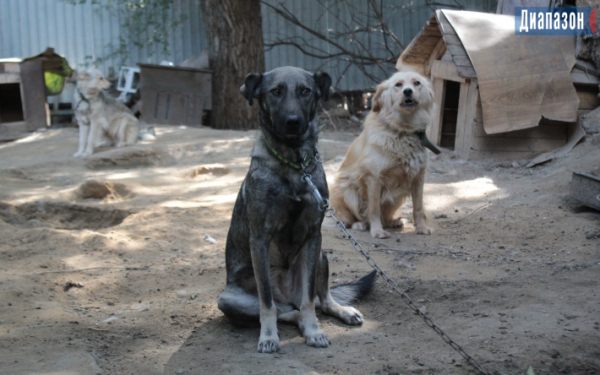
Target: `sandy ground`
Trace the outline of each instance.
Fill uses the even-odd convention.
[[[77,129],[51,130],[0,146],[0,374],[468,374],[474,371],[379,280],[372,296],[357,305],[367,319],[362,327],[350,327],[331,317],[319,317],[333,344],[327,349],[308,348],[296,327],[280,325],[282,351],[274,356],[256,353],[258,329],[235,329],[216,308],[216,298],[225,285],[224,246],[233,204],[247,169],[255,133],[158,127],[158,142],[118,150],[102,149],[89,160],[73,159],[77,146]],[[447,153],[431,161],[427,177],[425,202],[435,234],[417,237],[410,222],[387,240],[375,240],[366,233],[353,232],[380,264],[433,320],[485,366],[501,374],[524,374],[530,365],[537,374],[600,374],[600,213],[582,207],[568,195],[572,168],[587,171],[600,167],[600,146],[587,140],[563,159],[530,170],[497,161],[464,162]],[[371,269],[328,220],[323,227],[324,248],[330,260],[332,284],[350,282]],[[324,133],[319,144],[330,183],[355,133]],[[411,218],[410,201],[400,212]],[[212,244],[204,240],[207,234],[219,242]]]

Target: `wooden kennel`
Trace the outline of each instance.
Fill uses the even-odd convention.
[[[140,68],[140,86],[142,103],[141,119],[146,122],[156,124],[202,126],[203,111],[212,110],[212,71],[203,69],[145,64],[138,64]]]
[[[594,65],[575,60],[575,39],[568,37],[526,37],[538,39],[531,50],[532,40],[516,39],[512,30],[506,30],[508,24],[512,28],[515,17],[485,13],[438,10],[432,15],[424,28],[403,52],[398,61],[397,70],[415,70],[431,78],[435,93],[436,111],[428,135],[435,144],[455,150],[461,158],[491,157],[509,159],[523,159],[564,146],[577,120],[577,112],[588,111],[600,105],[598,97],[598,77]],[[572,56],[565,59],[559,51],[572,50]],[[496,24],[506,35],[492,29]]]
[[[1,59],[0,64],[0,139],[6,140],[15,135],[36,130],[49,125],[49,113],[46,101],[46,91],[42,61],[30,61],[20,62],[20,59]]]

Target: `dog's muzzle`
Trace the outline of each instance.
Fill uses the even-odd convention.
[[[302,116],[296,115],[290,115],[286,117],[285,124],[285,129],[284,133],[287,135],[303,135],[307,131],[308,127],[306,122]]]
[[[410,110],[414,109],[418,106],[418,102],[410,98],[407,98],[400,104],[401,108]]]

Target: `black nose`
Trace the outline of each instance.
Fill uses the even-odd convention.
[[[412,95],[413,91],[412,89],[408,88],[407,88],[403,90],[403,92],[406,97],[410,97]]]
[[[289,115],[286,120],[286,124],[290,126],[299,126],[300,124],[300,117],[296,115]]]

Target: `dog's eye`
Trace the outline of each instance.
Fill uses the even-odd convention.
[[[271,90],[271,92],[274,96],[278,97],[281,96],[281,91],[278,89],[275,89]]]
[[[307,88],[304,88],[301,93],[304,96],[308,96],[311,92],[311,90]]]
[[[399,82],[394,86],[396,87],[400,87],[403,85],[401,84],[403,83]]]
[[[419,81],[415,81],[414,84],[415,86],[419,86],[421,83]]]

